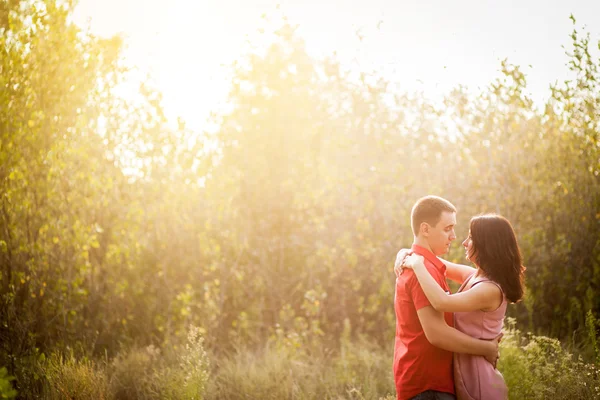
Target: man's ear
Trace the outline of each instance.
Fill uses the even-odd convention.
[[[430,228],[429,224],[426,222],[422,222],[420,225],[420,230],[421,234],[425,237],[428,237]]]

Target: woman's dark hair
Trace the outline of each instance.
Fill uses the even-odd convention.
[[[470,223],[470,233],[473,246],[472,252],[469,256],[485,274],[488,278],[498,283],[509,301],[514,303],[519,301],[524,295],[524,272],[525,268],[522,264],[521,254],[513,228],[509,221],[500,215],[492,214],[486,214],[473,217]]]

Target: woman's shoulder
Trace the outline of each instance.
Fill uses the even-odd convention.
[[[471,288],[477,286],[480,291],[484,292],[486,298],[488,298],[493,305],[493,307],[489,307],[489,310],[483,309],[481,311],[488,312],[498,310],[503,304],[507,302],[506,297],[499,283],[495,282],[495,281],[485,277],[482,277],[471,284]]]

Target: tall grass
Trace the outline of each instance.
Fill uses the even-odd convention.
[[[334,346],[330,345],[317,333],[277,331],[263,347],[256,349],[238,348],[234,355],[209,356],[203,346],[202,338],[196,329],[191,330],[185,343],[175,346],[132,348],[112,360],[100,360],[78,359],[72,355],[53,355],[42,361],[41,367],[45,374],[44,398],[53,399],[182,399],[233,400],[256,399],[310,399],[389,400],[396,399],[392,373],[392,340],[386,349],[374,344],[365,337],[351,338],[350,323],[346,322],[341,338]],[[595,353],[589,349],[587,362],[565,349],[558,340],[516,330],[514,319],[507,318],[499,366],[509,387],[509,399],[600,399],[600,376]],[[595,337],[590,337],[588,347],[598,346]],[[9,385],[3,394],[14,397]],[[10,381],[5,373],[3,380],[5,387]],[[589,321],[591,327],[597,321]]]
[[[386,348],[377,347],[364,338],[359,338],[353,341],[349,340],[349,326],[340,340],[340,346],[335,349],[323,348],[306,350],[277,345],[277,341],[271,343],[260,351],[239,351],[231,357],[219,361],[207,390],[207,398],[232,400],[247,399],[395,399],[392,371],[392,347]],[[580,400],[600,398],[600,382],[599,369],[594,360],[587,362],[565,349],[558,340],[522,332],[516,328],[514,319],[507,318],[504,338],[501,344],[501,356],[499,367],[509,387],[509,396],[511,400],[530,399],[548,399]]]
[[[346,319],[345,327],[338,345],[334,348],[329,348],[319,339],[318,330],[312,330],[312,335],[306,331],[296,332],[278,330],[262,350],[240,350],[231,357],[221,360],[208,387],[207,398],[228,400],[241,399],[375,399],[388,395],[395,399],[392,372],[391,348],[382,349],[372,344],[365,338],[360,338],[354,341],[350,341],[350,325]]]
[[[208,358],[203,346],[203,340],[197,328],[190,328],[186,342],[180,345],[166,346],[162,350],[154,346],[129,349],[111,361],[104,360],[95,362],[85,359],[76,360],[73,356],[52,355],[43,363],[46,376],[45,399],[65,399],[100,400],[104,399],[119,400],[139,399],[144,400],[166,399],[179,400],[203,399],[210,368]]]

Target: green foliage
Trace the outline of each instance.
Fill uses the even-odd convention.
[[[0,370],[0,399],[13,399],[17,397],[17,392],[12,386],[12,382],[15,378],[12,376],[8,375],[8,370],[3,366]]]
[[[588,333],[589,347],[594,353],[596,364],[600,365],[600,345],[598,342],[598,329],[600,326],[600,321],[595,318],[591,310],[589,310],[586,316],[586,326]]]
[[[514,327],[514,321],[509,321],[509,325],[501,344],[501,357],[498,368],[502,373],[509,388],[509,398],[514,399],[588,399],[600,397],[600,377],[597,364],[586,363],[580,358],[576,358],[562,347],[558,340],[543,336],[537,336],[530,333],[524,334]]]

